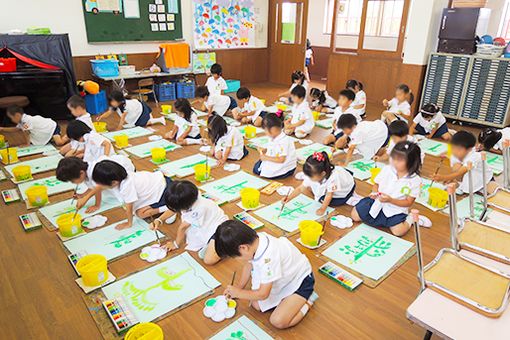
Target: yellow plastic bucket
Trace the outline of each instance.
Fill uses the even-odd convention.
[[[91,254],[83,257],[77,262],[76,267],[82,278],[84,286],[98,286],[104,282],[108,279],[107,260],[105,256],[96,254]]]
[[[244,131],[245,133],[245,137],[248,138],[252,138],[256,137],[256,127],[252,126],[253,125],[249,125],[247,126],[246,126]]]
[[[59,229],[60,234],[64,237],[72,237],[79,234],[83,231],[81,223],[81,215],[77,214],[75,217],[75,212],[71,212],[60,215],[57,219],[56,222]]]
[[[314,120],[317,121],[319,118],[321,113],[318,111],[314,111],[312,112]]]
[[[166,151],[164,148],[158,147],[157,148],[153,148],[151,149],[151,153],[152,161],[155,163],[161,163],[166,161]]]
[[[167,115],[165,114],[170,114],[172,109],[172,105],[161,105],[161,113]]]
[[[277,104],[276,106],[278,110],[285,111],[287,110],[287,105],[283,104]]]
[[[379,167],[375,168],[371,168],[370,170],[371,176],[370,181],[373,185],[375,183],[375,179],[381,171],[383,169]]]
[[[93,122],[93,125],[96,131],[96,132],[100,133],[103,132],[107,132],[107,123],[105,122]]]
[[[432,187],[428,189],[429,195],[428,204],[432,206],[433,207],[441,209],[445,207],[448,201],[448,195],[447,191],[437,188]]]
[[[21,166],[17,166],[12,169],[12,172],[17,182],[22,181],[28,180],[32,178],[31,167],[27,165],[19,165]]]
[[[150,322],[145,323],[141,323],[134,326],[125,334],[124,340],[164,340],[164,334],[161,328],[157,324]]]
[[[119,148],[124,148],[128,146],[128,136],[124,134],[121,134],[114,136],[115,145]]]
[[[25,192],[25,193],[29,202],[31,206],[36,207],[41,207],[48,203],[48,188],[44,185],[35,185],[28,188]]]
[[[5,146],[5,137],[4,135],[0,135],[0,148],[4,148]]]
[[[17,149],[15,148],[10,148],[6,149],[6,148],[0,150],[0,156],[1,158],[3,163],[7,165],[8,164],[12,164],[18,162]]]
[[[260,191],[256,189],[252,188],[244,188],[240,190],[241,199],[243,207],[248,209],[252,209],[258,207],[260,203]]]
[[[310,220],[304,220],[298,223],[298,227],[300,231],[300,236],[302,244],[312,247],[316,247],[319,243],[320,237],[324,234],[323,227],[320,223]]]
[[[198,164],[193,167],[193,168],[195,172],[195,179],[200,182],[206,181],[206,180],[210,178],[210,173],[211,169],[209,165],[203,164]]]

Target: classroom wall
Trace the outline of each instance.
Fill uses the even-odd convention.
[[[308,8],[308,16],[307,33],[307,37],[311,42],[313,46],[324,47],[330,47],[330,34],[323,34],[323,23],[325,19],[325,7],[327,0],[314,0]]]

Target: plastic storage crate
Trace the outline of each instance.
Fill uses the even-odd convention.
[[[195,82],[193,81],[186,81],[184,82],[179,82],[176,84],[177,94],[177,98],[194,98],[195,96]]]
[[[104,59],[102,60],[90,60],[92,71],[96,76],[101,77],[115,77],[119,76],[119,61],[112,59]]]
[[[241,83],[240,80],[226,80],[227,88],[227,89],[223,91],[226,93],[238,92],[236,91],[241,87]]]
[[[171,101],[176,99],[176,87],[175,83],[171,83],[169,83],[171,82],[165,83],[157,84],[155,86],[155,92],[158,99],[158,100],[163,102],[166,101]]]
[[[86,108],[88,113],[96,115],[96,114],[100,114],[106,111],[108,107],[108,105],[106,93],[103,89],[99,93],[94,95],[90,94],[86,95],[85,98]]]

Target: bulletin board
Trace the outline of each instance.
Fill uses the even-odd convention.
[[[181,0],[82,0],[88,42],[120,42],[143,41],[160,41],[177,40],[183,38],[182,27],[182,23]]]

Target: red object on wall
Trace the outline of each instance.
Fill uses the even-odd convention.
[[[16,67],[16,58],[0,58],[0,72],[15,72],[17,68]]]

